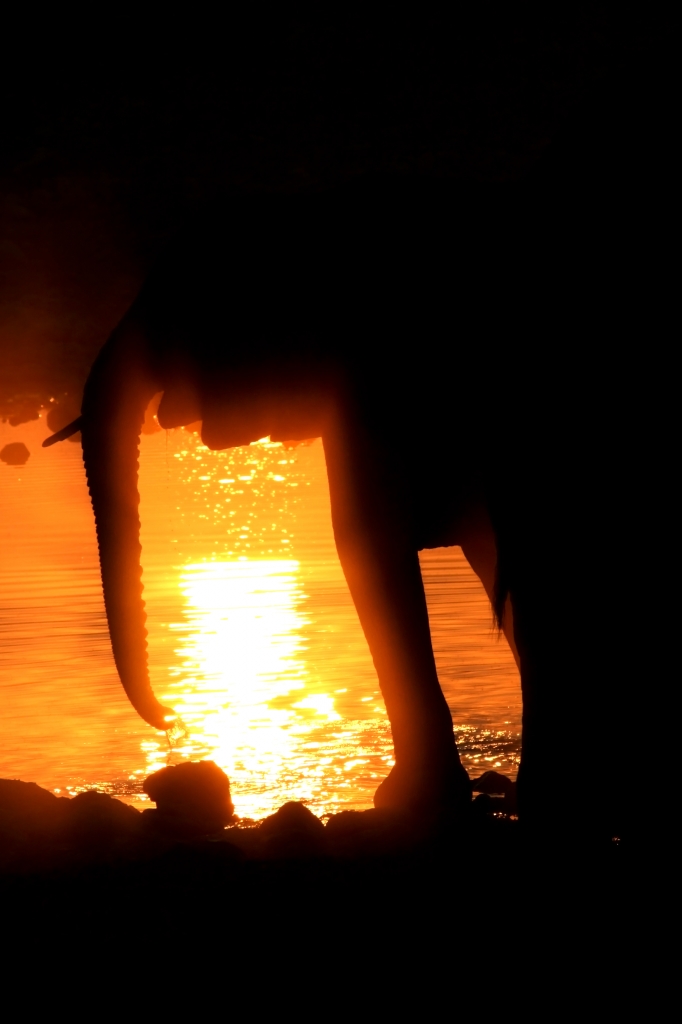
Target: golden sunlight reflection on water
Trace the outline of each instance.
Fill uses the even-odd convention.
[[[188,565],[181,568],[179,585],[186,602],[185,623],[170,624],[182,640],[175,652],[179,663],[172,673],[176,678],[163,695],[181,717],[189,734],[175,749],[175,758],[212,759],[225,769],[232,782],[242,815],[259,818],[270,809],[271,796],[287,778],[288,798],[303,800],[322,813],[339,796],[331,790],[344,786],[350,723],[340,730],[334,695],[310,685],[304,633],[308,621],[301,610],[303,598],[299,562],[292,560],[249,560],[244,557],[237,562],[221,561]],[[162,743],[146,745],[149,771],[166,764],[167,752]]]
[[[29,446],[32,457],[24,467],[0,466],[3,526],[0,547],[0,693],[5,717],[0,721],[0,777],[17,777],[68,793],[96,787],[132,800],[140,797],[141,782],[152,769],[187,758],[211,758],[225,768],[231,780],[236,810],[241,816],[262,817],[288,799],[305,800],[316,813],[371,806],[373,792],[392,764],[391,735],[373,666],[334,547],[323,450],[320,440],[294,447],[265,443],[219,452],[208,452],[194,432],[179,430],[143,435],[140,460],[143,578],[148,616],[150,673],[155,692],[178,711],[188,730],[170,755],[166,737],[147,727],[132,710],[117,680],[110,649],[99,581],[96,546],[79,445],[68,443],[41,450],[46,425],[41,421],[15,428],[0,424],[0,445],[19,439]],[[421,557],[439,675],[453,715],[463,762],[472,776],[492,766],[514,777],[518,760],[520,713],[518,674],[506,642],[495,637],[487,598],[458,548],[422,552]]]

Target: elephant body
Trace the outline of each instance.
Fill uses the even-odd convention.
[[[547,191],[505,186],[458,190],[449,183],[374,179],[311,195],[245,196],[179,237],[158,263],[130,310],[101,351],[86,385],[81,420],[84,456],[97,526],[105,599],[116,663],[125,689],[140,714],[156,728],[167,728],[173,712],[158,705],[148,678],[140,563],[137,464],[140,427],[151,395],[164,391],[157,418],[167,428],[202,420],[202,440],[215,450],[269,436],[283,440],[322,436],[328,468],[332,518],[339,555],[375,663],[394,736],[396,765],[375,796],[376,804],[456,812],[470,799],[470,788],[455,747],[451,717],[438,683],[417,553],[420,548],[459,543],[483,583],[520,664],[524,707],[519,803],[525,821],[546,823],[558,796],[586,827],[614,831],[624,802],[605,802],[588,777],[595,743],[619,771],[627,754],[619,695],[625,659],[605,639],[617,620],[611,588],[617,577],[629,481],[613,444],[624,405],[612,386],[610,356],[595,343],[614,294],[589,255],[575,261],[585,218],[552,214]]]

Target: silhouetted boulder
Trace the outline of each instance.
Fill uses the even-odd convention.
[[[249,819],[240,819],[232,825],[227,827],[222,834],[224,841],[232,845],[240,851],[243,856],[249,859],[257,859],[261,857],[264,849],[267,845],[267,838],[260,833],[260,824]]]
[[[472,810],[475,816],[483,816],[504,810],[504,797],[494,797],[487,793],[481,793],[477,795],[472,804]]]
[[[35,784],[12,780],[0,780],[0,868],[12,871],[35,871],[134,856],[140,853],[144,836],[141,829],[142,815],[133,808],[106,794],[93,791],[81,793],[71,799],[59,797]]]
[[[472,792],[493,795],[504,795],[512,791],[515,785],[511,779],[493,770],[490,770],[485,772],[478,778],[471,781]]]
[[[30,457],[30,452],[26,445],[22,442],[13,442],[4,446],[0,451],[0,460],[9,465],[17,466],[24,465]]]
[[[516,813],[517,809],[516,796],[516,783],[504,775],[493,770],[489,770],[477,779],[472,780],[471,784],[472,792],[480,795],[474,801],[476,813],[491,813],[495,812]]]
[[[33,783],[1,779],[0,784],[0,834],[32,837],[30,836],[43,836],[61,831],[67,820],[70,801],[65,798],[61,798]]]
[[[147,811],[144,817],[165,829],[190,834],[207,834],[223,828],[232,820],[234,812],[228,776],[212,761],[185,763],[164,768],[148,777],[144,784],[144,790],[157,805],[157,812]]]
[[[325,852],[325,826],[303,803],[291,801],[286,803],[273,814],[263,820],[259,828],[259,837],[263,843],[263,851],[266,856],[277,858],[293,858],[317,856]]]
[[[0,868],[7,870],[34,870],[51,867],[56,848],[64,843],[67,831],[70,800],[58,797],[34,783],[28,783],[17,780],[0,780]]]
[[[68,816],[68,836],[82,857],[99,859],[113,857],[126,852],[133,852],[141,832],[142,815],[136,809],[104,793],[93,791],[79,793],[69,801]]]
[[[347,810],[331,816],[326,825],[327,844],[331,854],[344,857],[367,856],[376,856],[398,852],[412,845],[419,836],[419,831],[414,829],[414,824],[409,818],[384,809],[370,809],[365,811]]]

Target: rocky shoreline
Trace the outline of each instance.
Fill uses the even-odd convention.
[[[227,776],[213,762],[186,763],[158,771],[144,782],[144,790],[157,805],[142,812],[103,792],[84,791],[71,798],[59,797],[33,783],[0,779],[0,873],[21,875],[74,870],[97,865],[118,865],[162,857],[179,847],[219,851],[219,857],[235,862],[327,858],[402,856],[445,841],[448,831],[429,822],[383,810],[347,810],[319,819],[301,802],[288,802],[260,822],[235,817]],[[493,828],[509,842],[516,827],[514,783],[495,772],[489,772],[473,784],[476,795],[466,830],[475,832]]]
[[[633,935],[633,907],[648,900],[638,858],[614,842],[584,850],[570,843],[570,821],[560,841],[557,833],[529,842],[515,816],[500,810],[500,795],[474,800],[469,820],[441,829],[378,810],[340,812],[323,822],[300,803],[289,802],[261,822],[233,819],[229,790],[218,768],[202,764],[160,771],[176,777],[153,809],[141,812],[103,793],[87,792],[61,799],[31,783],[0,779],[0,897],[6,936],[23,961],[35,956],[58,962],[133,975],[141,969],[156,998],[168,999],[178,989],[250,992],[255,1000],[281,997],[299,977],[307,992],[334,984],[346,991],[368,974],[367,989],[389,998],[449,991],[463,971],[502,992],[514,992],[529,940],[535,945],[536,967],[543,963],[566,970],[572,958],[615,956]],[[271,991],[272,979],[285,977],[288,988]],[[501,788],[493,777],[486,785]]]

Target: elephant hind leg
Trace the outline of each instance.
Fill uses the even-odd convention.
[[[470,786],[456,749],[451,715],[438,681],[431,641],[427,608],[417,551],[412,540],[407,505],[400,490],[399,474],[393,471],[384,451],[378,451],[376,439],[360,436],[358,429],[337,422],[324,438],[334,531],[339,556],[376,668],[393,734],[396,763],[388,779],[380,786],[375,797],[375,805],[418,812],[453,810],[470,801]]]
[[[517,550],[509,552],[514,566],[511,578],[515,636],[520,654],[523,701],[523,740],[518,782],[519,813],[526,829],[563,834],[562,843],[570,836],[608,839],[626,829],[639,808],[628,807],[632,794],[630,780],[636,776],[634,729],[626,726],[630,696],[642,683],[632,645],[623,644],[625,630],[614,609],[610,584],[619,580],[622,593],[631,585],[625,569],[609,563],[605,544],[606,528],[594,531],[592,539],[587,527],[579,532],[552,530],[553,522],[545,526],[528,515],[529,529],[517,528]],[[570,614],[575,624],[570,633],[557,628],[557,621],[565,622]],[[559,603],[548,598],[556,591],[556,579],[562,580]],[[636,631],[637,621],[633,618],[631,633]]]

